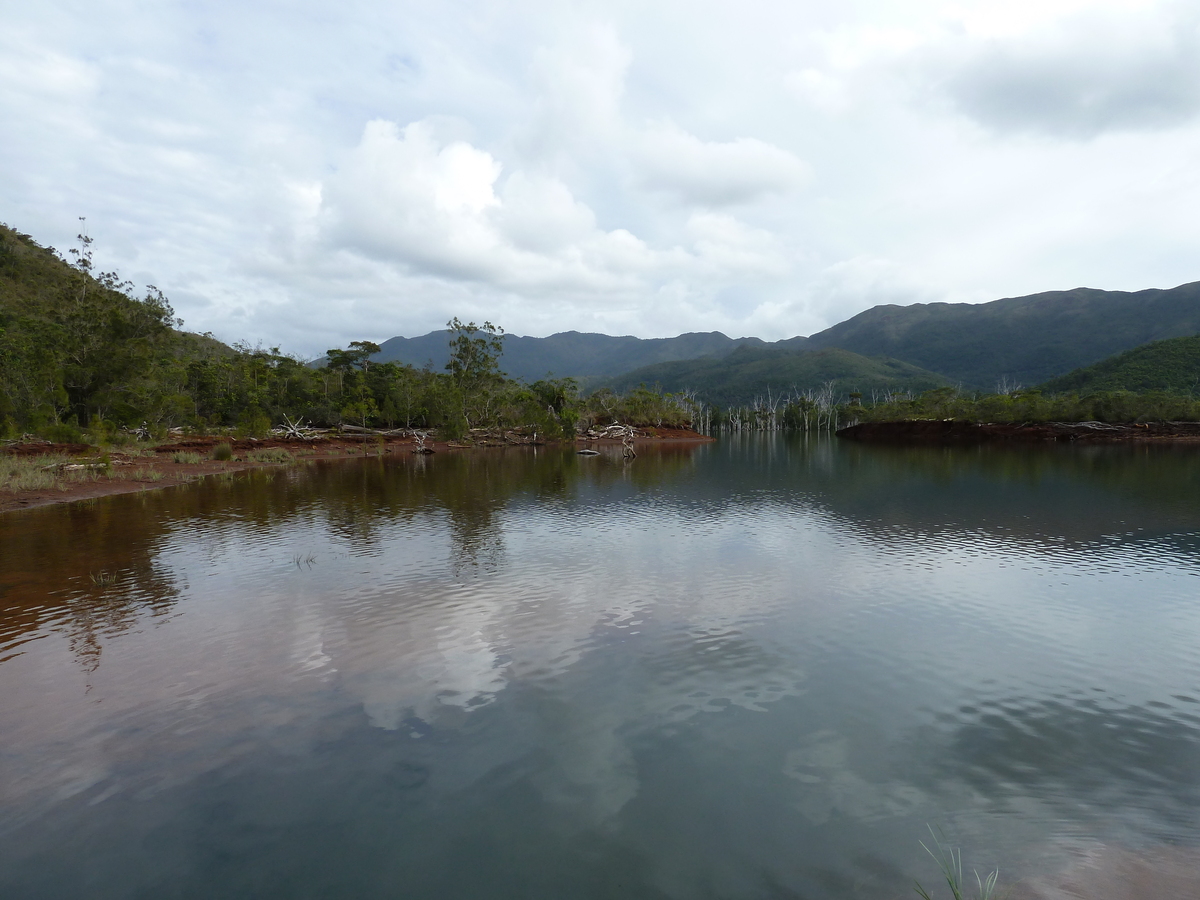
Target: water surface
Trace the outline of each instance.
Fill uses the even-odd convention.
[[[0,516],[0,895],[17,897],[810,898],[901,896],[937,875],[918,843],[933,823],[979,868],[998,865],[1013,878],[1054,872],[1082,852],[1152,853],[1200,844],[1200,455],[1183,448],[885,448],[788,438],[741,437],[711,445],[651,447],[633,463],[542,448],[326,463]]]

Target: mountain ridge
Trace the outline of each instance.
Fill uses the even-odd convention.
[[[731,338],[720,332],[687,332],[671,338],[643,339],[631,336],[616,336],[567,330],[541,338],[505,334],[501,366],[510,376],[532,381],[552,375],[587,380],[608,378],[647,365],[675,360],[724,356],[745,345],[764,346],[770,343],[755,337]],[[429,364],[440,370],[449,358],[450,331],[440,330],[413,338],[393,337],[380,344],[381,351],[371,359],[381,362],[396,361],[419,367]]]
[[[544,338],[506,335],[501,367],[512,376],[534,381],[547,375],[577,378],[589,386],[601,383],[623,383],[632,372],[644,380],[674,382],[677,369],[641,371],[647,367],[686,361],[726,359],[739,348],[784,350],[784,356],[815,350],[840,348],[866,360],[883,358],[906,364],[966,389],[992,391],[1001,383],[1007,386],[1039,384],[1146,343],[1200,332],[1200,281],[1171,288],[1130,292],[1080,288],[1005,298],[978,304],[937,302],[904,306],[889,304],[874,307],[808,337],[799,336],[773,342],[754,337],[731,338],[720,332],[690,332],[671,338],[644,339],[573,331],[557,333]],[[449,331],[438,331],[414,338],[395,337],[384,342],[376,359],[442,367],[448,357]],[[696,369],[713,381],[716,367],[708,363]],[[858,362],[863,373],[875,365]]]

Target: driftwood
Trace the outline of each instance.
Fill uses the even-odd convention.
[[[640,430],[632,426],[615,423],[599,428],[589,428],[584,435],[589,439],[619,439],[623,440],[647,436],[646,432]]]
[[[95,470],[105,470],[112,466],[129,465],[126,461],[119,459],[115,459],[107,463],[71,463],[65,462],[55,463],[40,467],[40,471],[60,471],[65,472],[72,471]]]
[[[284,413],[282,424],[272,429],[272,433],[285,437],[304,440],[312,437],[314,433],[311,429],[306,427],[302,418],[297,418],[294,422],[289,416]]]
[[[133,434],[136,440],[149,440],[152,436],[147,422],[143,421],[140,426],[134,429],[130,429],[126,426],[121,429],[126,433]]]

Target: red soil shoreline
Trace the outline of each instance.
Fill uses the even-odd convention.
[[[93,481],[63,482],[53,488],[18,492],[0,489],[0,513],[174,486],[209,476],[291,464],[250,459],[247,455],[256,451],[281,448],[297,456],[297,461],[351,459],[388,454],[415,452],[416,441],[410,436],[343,435],[302,439],[272,437],[260,440],[210,436],[190,437],[153,447],[154,456],[142,455],[148,450],[109,451],[112,475],[100,475]],[[24,457],[63,453],[76,458],[79,463],[98,462],[102,456],[99,448],[84,444],[18,443],[0,449],[0,453]],[[426,440],[426,447],[436,453],[459,453],[498,447],[547,445],[543,442],[482,439],[469,443]],[[709,442],[715,439],[687,429],[667,428],[645,428],[635,444],[667,442]],[[230,443],[236,458],[220,462],[207,458],[213,447],[220,443]],[[574,446],[621,445],[620,439],[578,439]],[[198,453],[202,458],[199,463],[174,463],[173,454],[177,452]]]

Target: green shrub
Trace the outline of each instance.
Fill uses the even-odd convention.
[[[82,443],[84,436],[82,431],[74,425],[65,423],[43,426],[39,431],[41,437],[56,443]]]
[[[239,437],[246,438],[250,437],[261,438],[267,435],[271,427],[271,421],[263,412],[254,410],[245,412],[239,420],[236,432]]]
[[[438,429],[438,434],[443,440],[456,441],[466,437],[469,433],[469,429],[467,421],[462,415],[457,415],[451,414],[444,423]]]
[[[211,459],[219,461],[227,461],[233,459],[233,451],[231,445],[226,442],[222,442],[213,447],[211,454]]]

